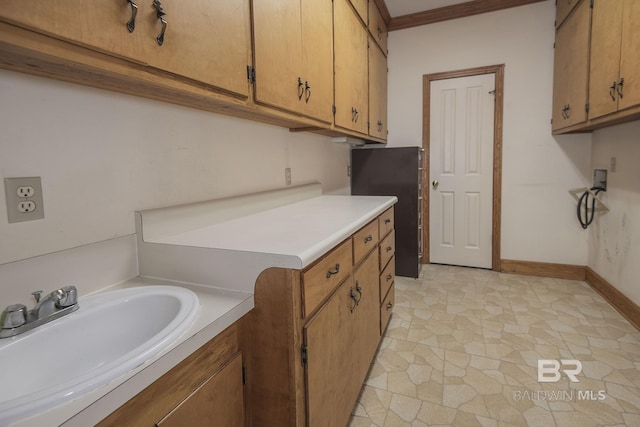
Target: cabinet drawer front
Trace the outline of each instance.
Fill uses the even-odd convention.
[[[380,269],[384,269],[387,264],[395,252],[395,231],[393,231],[380,243]]]
[[[329,295],[343,279],[349,275],[352,265],[352,244],[351,239],[348,239],[330,252],[312,267],[303,273],[302,278],[303,284],[304,316],[309,315],[325,297]]]
[[[395,208],[391,207],[381,215],[380,215],[378,219],[379,223],[379,234],[380,238],[384,238],[390,231],[394,229],[394,209]]]
[[[392,285],[388,293],[385,298],[380,308],[380,334],[383,335],[388,324],[395,304],[395,297],[394,288]]]
[[[380,303],[382,303],[383,299],[394,282],[395,278],[395,258],[392,258],[384,269],[379,278],[380,296]]]
[[[353,254],[354,264],[358,264],[374,247],[376,247],[379,241],[378,228],[378,221],[374,220],[353,235]]]

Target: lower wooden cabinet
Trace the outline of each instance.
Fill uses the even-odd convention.
[[[380,246],[377,234],[381,228],[391,233],[390,210],[363,227],[305,270],[274,268],[264,271],[255,283],[254,308],[241,323],[240,344],[247,372],[245,389],[247,425],[273,427],[293,426],[326,427],[343,426],[347,424],[381,338],[380,327],[388,321],[391,310],[386,310],[381,319],[381,302],[392,290],[392,285],[385,286],[386,296],[380,296]],[[388,273],[394,260],[392,256],[385,266]],[[348,262],[345,257],[345,248],[352,248]],[[308,304],[308,297],[314,302]]]
[[[125,426],[138,427],[212,426],[243,427],[245,423],[242,372],[242,356],[238,349],[238,341],[237,328],[234,324],[210,341],[98,424],[99,427],[113,426],[121,427]]]

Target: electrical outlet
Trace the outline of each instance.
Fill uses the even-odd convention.
[[[287,186],[291,185],[292,181],[291,174],[291,168],[285,168],[285,182]]]
[[[9,223],[13,223],[40,219],[44,219],[43,197],[41,181],[41,177],[27,177],[23,178],[5,178],[4,180],[7,211],[7,215]]]

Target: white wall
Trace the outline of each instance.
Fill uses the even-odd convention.
[[[331,143],[328,137],[309,134],[291,133],[286,129],[168,104],[17,73],[0,70],[0,177],[41,176],[43,185],[45,220],[8,224],[5,207],[4,186],[0,184],[0,264],[126,235],[134,233],[134,211],[138,210],[210,199],[284,186],[284,167],[291,167],[293,184],[320,181],[325,192],[348,192],[347,165],[349,161],[349,146]]]
[[[592,168],[608,169],[607,192],[600,194],[601,199],[610,208],[609,212],[598,215],[590,227],[589,256],[589,266],[597,273],[640,306],[640,166],[640,121],[630,123],[597,131],[593,135]],[[610,161],[612,157],[616,157],[616,172],[610,171]]]
[[[426,74],[505,63],[504,123],[503,140],[502,258],[507,259],[587,265],[587,234],[575,219],[575,203],[567,191],[572,188],[582,187],[590,183],[590,135],[552,137],[550,124],[552,95],[555,3],[551,0],[540,3],[389,33],[389,146],[422,145],[422,76]]]

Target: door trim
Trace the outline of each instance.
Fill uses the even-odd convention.
[[[430,147],[430,85],[431,81],[495,73],[495,94],[494,127],[493,172],[492,233],[492,270],[500,272],[501,252],[501,200],[502,178],[502,143],[503,121],[504,71],[505,64],[495,65],[423,75],[423,141],[424,155],[422,192],[423,214],[424,219],[423,226],[423,257],[419,260],[423,264],[430,263],[429,227],[430,227],[429,207]]]

